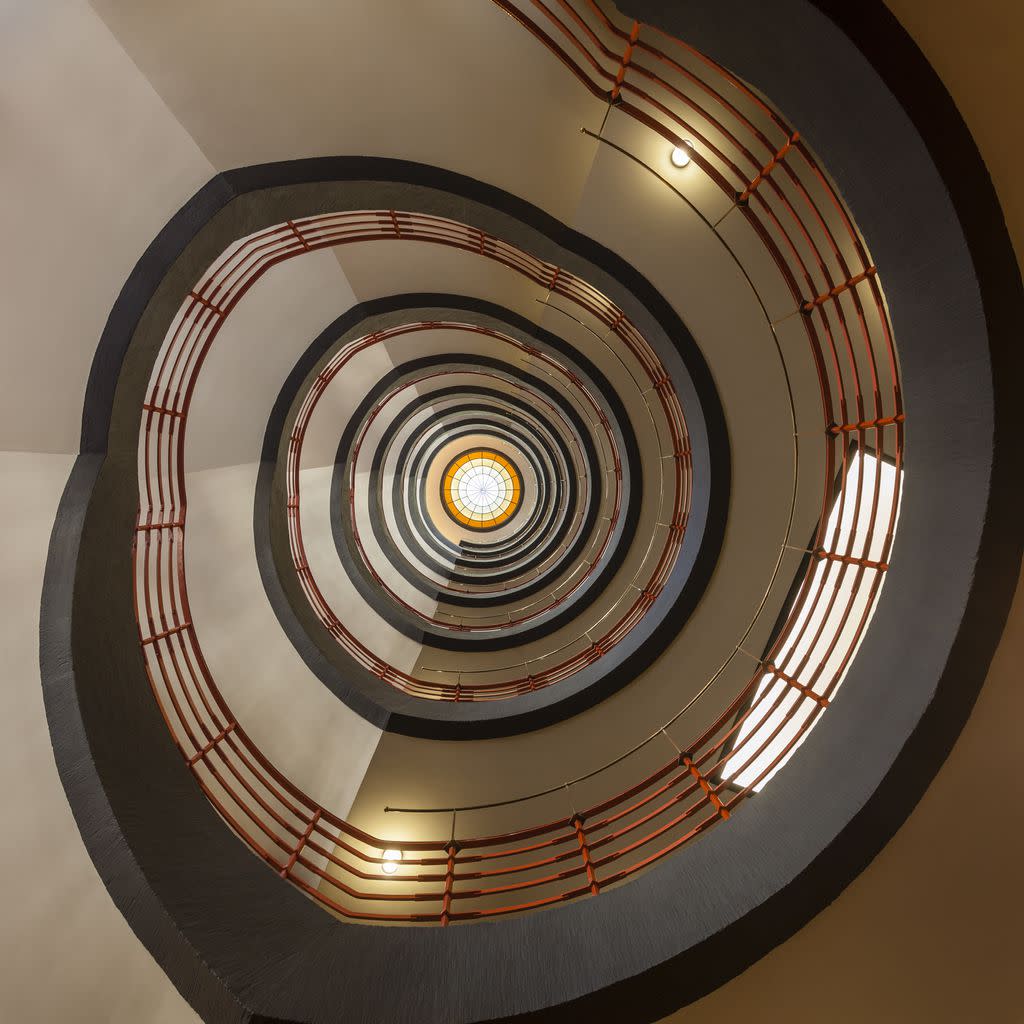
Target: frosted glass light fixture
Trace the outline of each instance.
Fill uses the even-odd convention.
[[[682,168],[687,166],[691,161],[691,155],[693,148],[693,143],[687,140],[683,142],[682,146],[673,148],[670,155],[671,163],[677,168]]]
[[[510,461],[494,451],[480,450],[466,453],[452,462],[445,473],[442,485],[442,498],[450,515],[460,524],[479,529],[493,528],[509,520],[517,509],[521,494],[521,485],[518,472]]]

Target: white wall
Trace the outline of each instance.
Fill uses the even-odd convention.
[[[347,815],[382,731],[364,720],[330,692],[306,666],[279,625],[262,585],[253,543],[252,514],[257,464],[249,464],[188,474],[189,522],[186,528],[186,564],[190,605],[204,655],[221,692],[245,729],[265,755],[299,787],[336,814]]]
[[[5,351],[3,401],[0,405],[0,450],[77,451],[85,384],[95,349],[111,307],[133,266],[164,223],[213,173],[212,167],[88,4],[78,0],[6,0],[0,6],[0,216],[0,327]]]
[[[43,707],[38,652],[42,577],[52,523],[78,445],[85,381],[108,313],[129,272],[159,228],[214,171],[89,5],[81,0],[4,0],[0,7],[0,229],[6,242],[0,253],[0,343],[3,347],[3,385],[0,406],[0,503],[5,531],[0,553],[0,645],[6,670],[0,692],[0,771],[4,780],[5,835],[0,845],[0,898],[4,907],[0,939],[0,1020],[31,1023],[63,1020],[117,1024],[182,1024],[198,1020],[114,907],[85,850],[57,774]]]
[[[43,705],[38,656],[39,616],[43,571],[53,519],[73,461],[71,456],[0,452],[0,502],[5,542],[0,549],[0,650],[4,660],[4,679],[0,689],[0,776],[4,781],[4,835],[0,847],[0,903],[4,908],[0,932],[0,1020],[30,1024],[64,1021],[112,1024],[182,1024],[199,1020],[137,939],[109,897],[82,842],[56,770]]]

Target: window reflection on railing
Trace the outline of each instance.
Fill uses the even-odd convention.
[[[872,452],[852,451],[825,529],[826,546],[810,551],[814,563],[806,584],[811,592],[831,595],[829,600],[801,606],[785,639],[765,656],[765,668],[752,699],[759,713],[745,709],[736,737],[737,753],[727,761],[719,777],[736,787],[761,790],[795,753],[820,711],[828,706],[842,683],[875,606],[873,600],[888,564],[883,560],[888,547],[886,533],[872,530],[872,519],[858,514],[857,494],[871,494],[880,509],[898,503],[902,474],[893,463]]]

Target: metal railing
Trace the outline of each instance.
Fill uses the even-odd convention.
[[[758,300],[781,281],[793,301],[790,315],[768,323],[783,355],[778,333],[798,325],[819,386],[822,420],[813,435],[802,426],[793,439],[801,459],[808,440],[824,461],[821,514],[811,542],[782,537],[775,581],[784,550],[806,548],[808,565],[780,627],[762,654],[742,648],[753,622],[720,667],[668,723],[596,770],[540,791],[478,807],[403,809],[451,816],[440,837],[405,841],[370,835],[322,807],[269,763],[236,720],[203,659],[190,611],[184,576],[184,429],[195,380],[216,329],[261,271],[302,252],[351,241],[400,237],[402,214],[382,211],[314,218],[271,228],[229,250],[185,301],[172,327],[147,397],[140,441],[140,512],[134,543],[139,638],[151,684],[172,735],[201,788],[230,827],[276,871],[336,914],[357,920],[441,923],[512,913],[599,893],[672,852],[728,815],[784,762],[829,706],[863,635],[890,563],[903,467],[904,414],[896,354],[877,272],[845,206],[800,135],[744,84],[709,58],[646,25],[620,26],[591,2],[523,5],[494,0],[537,38],[617,117],[627,116],[676,146],[691,141],[693,166],[729,200],[728,211],[711,226],[723,246],[722,222],[733,220],[769,254],[771,271],[743,271]],[[481,233],[445,221],[430,240],[487,254],[530,275],[537,268]],[[692,725],[741,657],[754,663],[746,681]],[[858,469],[869,456],[892,467],[897,486],[883,488],[882,473]],[[385,875],[388,849],[402,851],[397,870]],[[574,281],[562,285],[589,301],[603,302]],[[604,323],[615,323],[620,312],[607,304]]]
[[[656,600],[669,577],[681,547],[690,497],[690,453],[683,415],[674,392],[657,385],[666,375],[646,344],[638,344],[639,337],[619,310],[609,322],[628,340],[629,351],[643,360],[639,363],[651,376],[651,387],[657,390],[670,434],[664,443],[677,457],[668,507],[664,511],[673,525],[659,551],[647,550],[626,597],[602,615],[603,634],[588,633],[588,648],[569,657],[558,658],[564,647],[525,666],[521,657],[513,661],[506,680],[483,683],[464,682],[461,677],[472,673],[456,673],[455,681],[425,679],[397,669],[374,655],[338,618],[317,583],[302,540],[300,487],[302,447],[306,431],[320,400],[332,382],[354,357],[373,345],[423,330],[463,331],[491,337],[545,365],[552,373],[570,375],[575,393],[583,397],[604,434],[611,457],[613,504],[595,553],[588,554],[589,569],[550,602],[524,616],[509,619],[504,628],[512,628],[564,604],[602,562],[621,511],[621,462],[607,416],[579,379],[550,356],[493,329],[455,322],[418,322],[394,327],[347,343],[318,374],[300,406],[289,440],[287,486],[290,543],[295,568],[307,597],[318,618],[343,649],[385,681],[407,693],[426,698],[466,701],[502,699],[549,686],[599,659],[621,642]],[[402,599],[373,568],[362,545],[355,516],[356,459],[372,415],[355,443],[350,472],[349,511],[356,547],[380,589],[408,611],[421,615]],[[494,625],[455,625],[436,617],[420,615],[427,623],[468,632],[495,631]],[[576,280],[568,272],[555,270],[544,282]],[[542,265],[517,249],[518,261]],[[434,220],[402,214],[419,226]],[[496,662],[487,669],[488,676],[498,675],[502,667]],[[601,307],[588,301],[588,311],[600,313]],[[644,576],[644,564],[654,562]],[[573,640],[564,646],[579,646]],[[616,618],[615,610],[625,605]]]

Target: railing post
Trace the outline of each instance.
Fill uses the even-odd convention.
[[[766,672],[797,690],[823,708],[827,708],[830,703],[828,699],[784,672],[772,663],[765,663],[763,667]]]
[[[211,739],[194,755],[188,759],[188,765],[191,769],[200,761],[205,759],[215,746],[232,733],[236,726],[235,722],[231,721],[215,736]]]
[[[618,99],[627,68],[631,61],[635,44],[638,38],[640,26],[638,21],[634,20],[616,76],[615,83],[609,95],[610,102],[614,102]]]
[[[872,420],[843,424],[831,423],[827,428],[827,434],[837,436],[841,433],[849,433],[900,424],[906,421],[906,416],[903,412],[890,417],[883,417]]]
[[[279,873],[283,879],[287,879],[321,816],[321,809],[318,808],[314,813],[307,827],[301,836],[285,867]]]
[[[799,132],[793,132],[786,142],[760,171],[741,193],[737,194],[736,205],[744,205],[749,201],[750,197],[762,182],[773,170],[786,155],[791,148],[799,139]]]
[[[574,827],[579,848],[586,872],[588,883],[592,894],[596,895],[601,891],[592,862],[583,824],[583,818],[580,814],[576,814],[572,822]]]
[[[450,917],[456,856],[459,850],[458,844],[453,838],[446,847],[447,861],[444,883],[444,889],[440,919],[440,925],[447,926],[450,922]]]
[[[679,757],[680,764],[687,769],[705,793],[712,805],[723,820],[730,818],[730,813],[706,778],[698,769],[689,752],[682,752]]]
[[[863,281],[877,274],[877,268],[873,265],[862,272],[834,286],[827,291],[811,299],[804,301],[798,309],[805,315],[809,315],[817,308],[829,300],[836,298],[844,292],[852,288]]]

